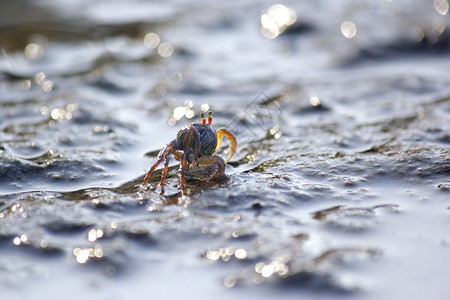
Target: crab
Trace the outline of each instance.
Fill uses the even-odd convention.
[[[193,123],[179,130],[176,137],[169,143],[162,148],[158,155],[157,160],[148,171],[141,186],[146,185],[151,175],[161,162],[164,161],[164,166],[159,186],[164,190],[164,182],[167,174],[169,161],[169,156],[173,155],[176,160],[180,161],[180,183],[179,188],[184,189],[185,181],[185,173],[189,174],[189,168],[195,166],[216,166],[215,171],[207,180],[213,180],[224,176],[225,172],[225,166],[236,151],[237,143],[235,135],[228,128],[221,128],[216,131],[211,124],[213,113],[209,111],[207,121],[203,112],[200,115],[203,123]],[[229,141],[229,150],[228,155],[225,161],[216,154],[225,136]]]

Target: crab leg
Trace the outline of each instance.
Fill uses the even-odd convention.
[[[168,153],[173,148],[173,144],[171,143],[167,145],[159,152],[157,160],[153,166],[151,167],[146,176],[142,184],[143,185],[145,185],[148,181],[149,180],[151,175],[153,172],[164,159],[167,159]]]
[[[185,178],[186,160],[186,156],[184,151],[182,150],[177,150],[175,153],[175,155],[176,159],[180,160],[180,188],[184,189]]]
[[[164,182],[167,175],[169,160],[169,155],[173,153],[173,147],[172,147],[165,153],[164,158],[164,167],[162,173],[161,180],[159,185],[159,187],[160,185],[162,192],[164,188]]]
[[[234,135],[231,131],[225,128],[221,128],[216,131],[217,137],[217,145],[215,150],[216,151],[212,154],[215,155],[219,149],[223,139],[225,136],[229,141],[229,151],[227,159],[226,158],[225,163],[229,163],[228,162],[232,157],[236,151],[237,145],[236,137]]]

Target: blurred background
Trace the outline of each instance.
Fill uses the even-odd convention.
[[[9,299],[16,297],[59,297],[68,292],[105,299],[125,299],[145,295],[170,298],[228,299],[245,296],[269,299],[317,298],[330,297],[440,299],[448,292],[448,240],[450,145],[450,24],[448,0],[422,0],[264,1],[180,1],[1,0],[0,11],[0,286]],[[213,126],[230,128],[238,138],[238,151],[227,167],[228,180],[207,184],[192,183],[185,198],[178,193],[176,168],[169,174],[167,194],[160,197],[156,178],[147,190],[140,190],[139,184],[161,148],[173,139],[180,127],[198,120],[200,112],[214,110]],[[226,157],[226,146],[219,155]]]

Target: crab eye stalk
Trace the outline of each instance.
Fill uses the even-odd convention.
[[[212,111],[208,111],[208,123],[211,124],[212,123],[212,119],[213,113]]]
[[[205,113],[204,115],[203,111],[200,115],[201,119],[202,119],[203,125],[206,125]]]

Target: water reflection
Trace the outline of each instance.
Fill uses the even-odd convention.
[[[13,244],[17,246],[21,245],[22,244],[29,244],[29,239],[27,235],[24,234],[19,237],[15,237],[13,241]]]
[[[91,229],[88,233],[88,240],[91,242],[93,242],[97,240],[98,239],[102,238],[104,233],[102,229]]]
[[[261,25],[261,32],[263,36],[269,39],[273,39],[283,33],[287,28],[295,23],[297,19],[297,15],[294,10],[281,4],[277,4],[272,6],[262,15],[260,19]]]
[[[195,111],[193,107],[194,107],[193,101],[189,100],[186,100],[183,105],[177,106],[173,108],[171,117],[170,117],[168,121],[167,121],[170,126],[175,126],[177,122],[183,118],[191,119],[196,115]],[[170,102],[174,104],[176,103],[176,99],[172,99]]]
[[[274,125],[273,127],[268,130],[269,137],[272,137],[277,140],[281,138],[282,134],[282,132],[279,125]]]
[[[79,105],[76,103],[70,103],[72,104],[68,104],[65,108],[55,108],[50,111],[50,114],[51,119],[55,121],[60,120],[66,119],[67,120],[71,120],[73,116],[73,113],[77,111],[79,109]],[[49,110],[47,106],[42,106],[44,107],[41,107],[40,111],[42,115],[47,115],[49,112]]]
[[[217,250],[208,250],[204,255],[207,259],[215,261],[219,260],[219,259],[225,262],[227,262],[234,257],[235,258],[239,260],[245,260],[247,257],[247,250],[246,250],[242,248],[236,249],[232,246],[228,246],[230,247],[224,247]]]
[[[80,248],[78,247],[73,250],[73,254],[75,257],[76,262],[80,264],[84,264],[88,262],[89,259],[99,259],[103,257],[103,247],[100,245],[96,245],[93,247],[88,247]]]

